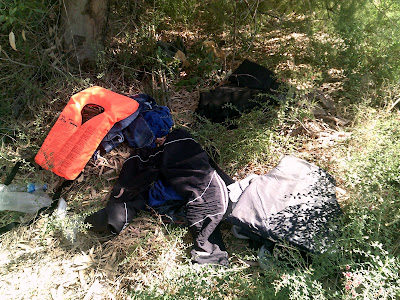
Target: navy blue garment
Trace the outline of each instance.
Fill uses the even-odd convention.
[[[146,94],[138,94],[129,97],[135,100],[139,103],[138,109],[130,116],[116,123],[111,129],[102,141],[100,145],[105,151],[107,153],[125,141],[129,144],[128,145],[135,148],[154,147],[156,146],[154,142],[156,138],[164,136],[168,134],[173,124],[173,120],[168,107],[159,106],[153,98]]]
[[[134,148],[142,148],[152,146],[154,143],[155,138],[153,133],[147,122],[141,113],[123,132],[123,135],[128,145]]]
[[[148,202],[149,206],[153,207],[157,207],[162,205],[166,203],[168,201],[180,201],[184,199],[179,195],[176,192],[171,186],[165,186],[161,180],[157,180],[150,189],[149,192],[149,198]]]
[[[124,132],[124,135],[129,146],[136,148],[148,147],[152,148],[156,147],[155,140],[156,139],[167,135],[173,125],[173,121],[168,107],[157,105],[154,99],[147,95],[145,95],[151,99],[151,103],[147,97],[146,101],[141,109],[140,114],[136,120],[130,124]]]
[[[143,115],[146,121],[154,134],[155,138],[159,138],[165,136],[169,133],[170,128],[172,127],[173,123],[170,112],[168,108],[169,107],[161,106],[156,106],[151,110],[144,112]]]
[[[125,138],[124,137],[123,130],[136,119],[139,115],[139,109],[132,114],[126,118],[114,124],[114,125],[103,139],[100,145],[107,153],[116,147],[123,142]],[[138,137],[139,141],[140,139],[140,134]],[[143,132],[145,133],[145,129]]]
[[[185,206],[186,202],[184,198],[179,195],[172,186],[164,184],[162,180],[158,180],[150,187],[148,197],[148,204],[154,211],[161,218],[164,223],[170,223],[188,225],[186,217],[186,213]]]

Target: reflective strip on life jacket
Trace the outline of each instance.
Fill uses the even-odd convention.
[[[75,179],[83,169],[104,137],[116,122],[126,118],[137,110],[139,105],[138,102],[130,98],[98,86],[94,86],[73,95],[49,133],[35,158],[36,163],[58,175],[69,180]]]

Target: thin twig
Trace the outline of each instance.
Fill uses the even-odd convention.
[[[163,77],[163,82],[165,90],[165,105],[169,107],[171,106],[169,104],[170,100],[170,96],[168,87],[167,80],[165,73],[165,72],[162,73]]]
[[[158,73],[161,87],[161,91],[160,96],[161,104],[165,106],[166,104],[166,99],[165,95],[166,93],[164,81],[163,75],[163,71],[161,70],[160,69]]]
[[[16,64],[21,66],[35,68],[35,66],[33,65],[24,64],[10,59],[11,58],[3,59],[5,58],[0,58],[0,60],[8,61],[8,62]]]
[[[311,133],[299,119],[295,118],[295,121],[296,119],[307,132],[308,134],[312,134]]]
[[[153,97],[156,98],[157,98],[157,92],[158,88],[157,85],[157,81],[156,81],[154,72],[153,70],[151,74],[152,78],[152,85]]]
[[[231,69],[233,69],[234,59],[235,61],[236,48],[238,47],[236,47],[237,29],[237,6],[238,0],[235,1],[234,18],[234,32],[233,47],[232,60],[231,65]]]
[[[400,98],[398,98],[392,105],[390,109],[388,110],[391,111],[399,102],[400,104]]]

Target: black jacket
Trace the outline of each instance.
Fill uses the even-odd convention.
[[[162,147],[147,149],[137,149],[132,156],[127,159],[122,167],[118,181],[114,188],[106,208],[86,219],[92,224],[94,230],[99,231],[109,228],[114,232],[120,232],[145,205],[145,196],[149,189],[151,184],[160,178],[167,184],[173,187],[178,194],[185,199],[184,204],[189,228],[194,240],[194,246],[192,252],[193,261],[200,263],[214,263],[227,265],[227,255],[219,229],[219,224],[224,217],[228,204],[228,195],[226,184],[234,183],[232,179],[216,166],[209,158],[207,154],[188,132],[181,130],[175,130],[170,133]],[[121,187],[125,191],[120,195]]]

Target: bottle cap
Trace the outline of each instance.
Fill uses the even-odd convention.
[[[39,186],[33,183],[29,183],[27,186],[27,191],[28,193],[32,193],[36,191],[37,190]],[[42,188],[44,192],[45,191],[47,190],[47,184],[43,184],[41,187],[41,190]]]
[[[29,193],[33,193],[35,190],[35,184],[31,183],[27,184],[27,192]]]

